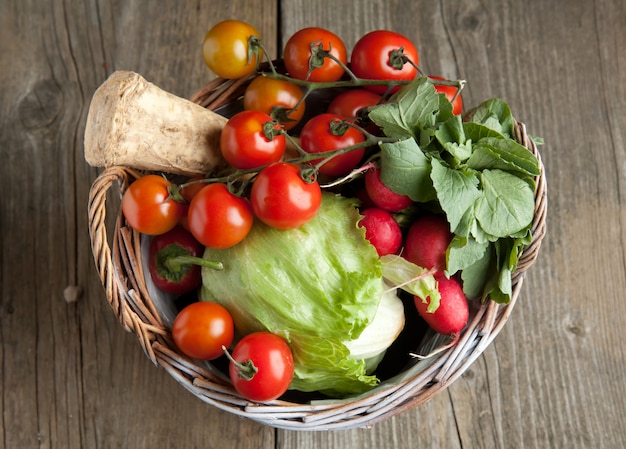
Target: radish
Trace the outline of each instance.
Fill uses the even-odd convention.
[[[432,329],[441,334],[455,336],[455,337],[463,330],[469,319],[469,304],[467,299],[463,292],[460,282],[455,278],[447,278],[443,275],[437,274],[434,279],[438,282],[438,289],[441,296],[438,308],[433,312],[428,312],[427,309],[430,303],[430,296],[424,300],[414,295],[414,303],[420,315]]]
[[[445,217],[441,215],[428,215],[416,219],[409,229],[406,237],[403,255],[407,260],[421,267],[429,269],[433,269],[438,273],[442,273],[446,267],[446,253],[453,236],[449,229],[449,225]]]
[[[392,212],[397,212],[410,206],[413,202],[408,196],[399,194],[393,191],[382,182],[380,178],[380,168],[376,167],[367,171],[364,177],[365,184],[365,188],[369,197],[373,203],[380,208]]]
[[[367,208],[360,212],[363,216],[358,225],[365,228],[365,237],[376,249],[379,256],[396,253],[400,248],[402,241],[402,233],[400,227],[392,215],[388,212],[379,208]]]

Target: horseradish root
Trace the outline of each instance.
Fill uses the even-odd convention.
[[[191,176],[205,174],[223,162],[219,147],[219,136],[227,119],[190,101],[171,94],[148,82],[137,73],[126,71],[115,71],[94,93],[88,114],[85,132],[85,159],[92,166],[105,167],[119,165],[141,170],[160,171]]]

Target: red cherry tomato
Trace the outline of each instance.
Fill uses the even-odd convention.
[[[186,201],[190,202],[201,189],[207,185],[208,183],[202,182],[205,178],[201,176],[197,176],[189,179],[183,184],[180,192],[183,197]]]
[[[325,82],[336,81],[341,78],[344,73],[344,68],[333,60],[327,57],[322,58],[317,54],[320,47],[331,54],[345,65],[347,61],[347,52],[344,42],[335,34],[325,29],[317,27],[308,27],[300,30],[293,34],[287,42],[283,52],[283,58],[287,71],[293,78],[318,82]]]
[[[335,114],[323,113],[312,117],[302,128],[300,135],[302,149],[308,153],[322,153],[348,147],[365,141],[365,136],[358,130],[342,122],[343,117]],[[365,148],[359,148],[337,155],[319,167],[319,173],[331,176],[341,176],[346,174],[356,167],[363,157]],[[314,165],[322,161],[322,157],[309,162]]]
[[[229,192],[225,184],[218,183],[207,185],[195,195],[189,207],[188,216],[189,229],[195,238],[206,247],[215,248],[227,248],[233,246],[242,241],[249,232],[253,223],[253,214],[248,201]]]
[[[458,89],[454,86],[441,85],[435,83],[434,85],[437,92],[445,94],[448,100],[452,103],[453,107],[453,115],[460,115],[463,110],[463,103],[461,95],[457,95]],[[430,79],[437,80],[445,80],[444,78],[437,76],[429,76]]]
[[[378,30],[368,33],[359,39],[353,48],[351,56],[351,69],[357,77],[365,79],[406,81],[414,79],[418,73],[417,69],[418,61],[418,52],[413,43],[403,35],[388,30]],[[371,90],[382,94],[387,90],[387,86],[366,86]],[[403,62],[406,57],[412,62]],[[392,92],[400,88],[396,86]]]
[[[141,233],[149,235],[157,235],[162,234],[174,228],[183,214],[185,209],[183,205],[171,198],[168,190],[169,182],[164,177],[157,175],[146,175],[134,181],[123,194],[122,203],[122,212],[130,227]]]
[[[371,91],[361,88],[354,89],[351,89],[341,93],[332,100],[327,109],[328,113],[336,114],[348,118],[353,117],[355,118],[359,116],[359,111],[364,108],[377,105],[381,100],[381,95]]]
[[[222,346],[229,347],[232,343],[234,335],[234,327],[233,320],[229,312],[222,305],[212,302],[196,302],[187,306],[176,316],[172,328],[172,336],[177,347],[188,356],[200,360],[212,360],[224,355]]]
[[[269,115],[282,124],[285,130],[290,130],[300,122],[305,111],[305,101],[301,101],[303,96],[303,92],[301,88],[295,84],[284,80],[275,79],[264,76],[258,76],[249,84],[245,91],[243,99],[244,109],[262,112]]]
[[[306,182],[301,176],[299,167],[290,163],[278,162],[263,169],[257,176],[251,189],[250,200],[254,213],[261,221],[270,226],[279,229],[290,229],[299,227],[315,216],[321,204],[321,189],[317,181]]]
[[[380,168],[376,167],[367,171],[364,177],[365,183],[365,189],[370,200],[377,206],[382,209],[392,212],[397,212],[411,205],[412,201],[408,196],[399,194],[393,191],[382,182],[380,178]]]
[[[243,170],[261,167],[281,159],[285,150],[285,136],[278,134],[274,135],[274,130],[278,127],[273,125],[273,119],[268,115],[261,112],[248,110],[239,112],[229,119],[222,130],[220,138],[220,149],[225,160],[235,168]]]
[[[293,377],[294,371],[294,365],[292,352],[286,342],[278,336],[268,332],[257,332],[245,336],[235,347],[232,353],[232,357],[237,363],[231,362],[229,366],[229,376],[236,390],[245,398],[255,401],[270,401],[276,399],[286,392]]]
[[[259,33],[252,25],[236,20],[227,20],[217,24],[210,29],[205,36],[202,48],[204,60],[209,69],[222,78],[231,79],[244,77],[255,71],[257,64],[262,58],[263,53],[260,47],[257,47],[250,53],[249,40],[251,36],[259,37]]]
[[[185,182],[183,186],[180,191],[180,193],[187,202],[190,203],[193,198],[201,189],[207,185],[205,182],[196,182],[201,181],[205,177],[194,177]],[[188,216],[189,204],[184,204],[183,207],[184,211],[179,220],[179,224],[186,230],[189,231]]]

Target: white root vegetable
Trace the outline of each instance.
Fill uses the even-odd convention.
[[[100,167],[120,165],[142,170],[159,171],[190,176],[205,174],[223,163],[219,147],[220,132],[228,119],[190,101],[171,94],[148,82],[137,73],[126,71],[115,71],[94,93],[87,119],[84,144],[85,158],[90,165]]]

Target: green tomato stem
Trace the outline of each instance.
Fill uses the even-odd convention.
[[[238,370],[238,376],[248,381],[252,380],[258,371],[258,368],[254,364],[252,360],[248,360],[244,362],[239,362],[234,359],[226,347],[222,345],[222,349],[224,353],[227,358]]]
[[[217,270],[222,270],[224,265],[220,262],[207,260],[202,258],[193,256],[185,255],[181,255],[179,256],[169,257],[165,259],[164,264],[169,271],[174,272],[180,272],[184,266],[189,265],[197,265]]]

